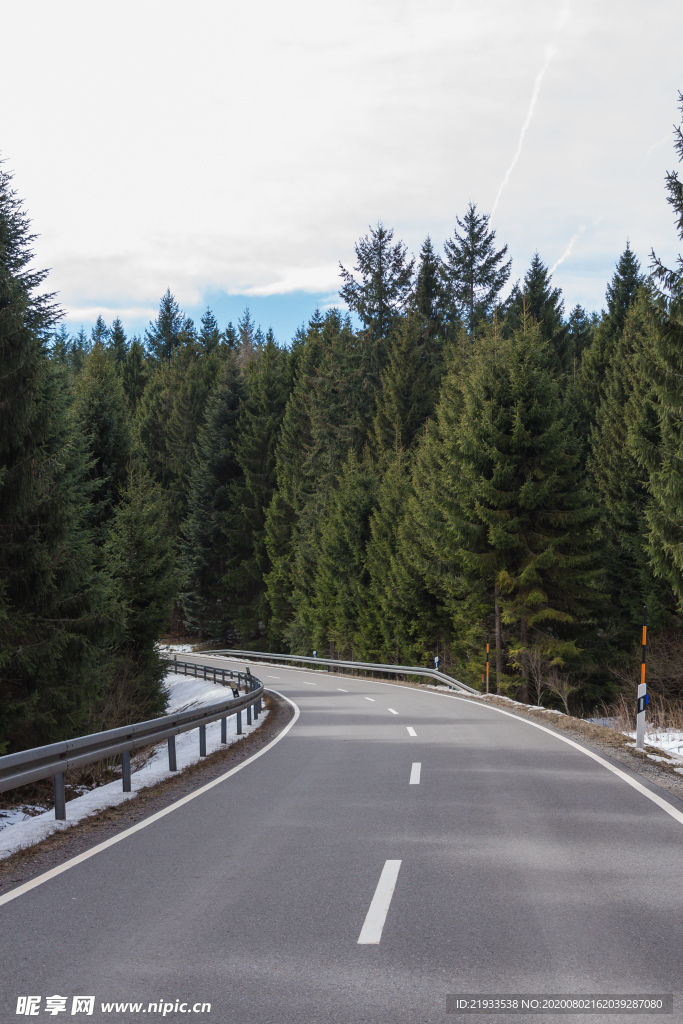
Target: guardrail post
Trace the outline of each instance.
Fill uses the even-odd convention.
[[[55,820],[66,820],[65,795],[64,773],[58,773],[53,776],[55,815]]]
[[[176,750],[175,739],[175,735],[169,736],[167,742],[168,748],[169,770],[173,772],[177,771]]]
[[[227,718],[221,718],[221,744],[227,744]]]
[[[247,725],[253,724],[252,723],[251,705],[249,705],[246,710],[247,718]]]
[[[239,736],[243,732],[242,725],[242,715],[241,710],[236,713],[237,726],[236,731]]]
[[[200,757],[206,757],[206,725],[199,725],[199,737],[200,753]]]
[[[130,757],[130,751],[124,751],[122,754],[122,780],[123,792],[131,792],[131,780]]]
[[[253,706],[254,716],[254,720],[258,720],[259,714],[258,701],[256,701]]]

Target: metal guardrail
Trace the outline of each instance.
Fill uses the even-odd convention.
[[[344,661],[314,657],[277,654],[266,652],[256,652],[230,649],[204,652],[197,652],[200,657],[213,656],[236,657],[242,659],[260,659],[272,662],[280,662],[348,669],[364,672],[376,672],[404,676],[420,676],[433,679],[455,690],[477,696],[482,696],[479,691],[446,674],[434,669],[416,666],[387,665],[376,663],[363,663],[355,661]]]
[[[78,767],[121,754],[123,792],[131,792],[130,751],[168,739],[169,771],[177,771],[175,736],[195,728],[199,729],[200,756],[206,756],[206,724],[221,720],[221,743],[227,743],[227,718],[233,714],[237,715],[237,735],[242,734],[242,711],[246,710],[248,725],[252,720],[252,707],[255,719],[260,715],[264,686],[248,669],[245,673],[218,669],[209,666],[207,670],[215,675],[238,677],[238,688],[232,687],[233,696],[228,700],[143,722],[14,753],[0,757],[0,793],[52,776],[54,785],[56,820],[66,820],[64,773],[67,769]],[[177,672],[179,668],[201,670],[202,666],[166,658]],[[239,696],[240,682],[246,691]]]

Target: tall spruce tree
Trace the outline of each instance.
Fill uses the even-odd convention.
[[[131,453],[131,428],[128,406],[122,386],[102,342],[98,340],[94,344],[76,385],[74,413],[86,442],[91,462],[88,477],[93,486],[89,518],[97,545],[103,544],[119,498],[120,491],[125,482]]]
[[[553,354],[538,324],[527,322],[509,338],[482,332],[466,372],[451,373],[439,406],[437,431],[427,433],[424,445],[437,447],[431,457],[433,472],[416,480],[416,500],[426,507],[437,527],[429,541],[428,561],[448,560],[453,568],[443,576],[444,594],[457,628],[462,618],[479,618],[481,637],[492,625],[497,633],[508,627],[507,660],[521,668],[525,698],[526,659],[533,648],[558,665],[577,664],[593,638],[591,628],[599,598],[595,584],[595,517],[582,476],[580,447],[570,403],[564,397],[555,374]]]
[[[134,336],[131,342],[124,362],[121,369],[121,381],[129,406],[132,417],[136,416],[139,403],[149,378],[149,370],[143,346],[139,339]]]
[[[427,323],[419,313],[411,313],[397,324],[390,342],[388,363],[382,375],[381,391],[378,397],[374,424],[377,452],[392,451],[396,445],[410,448],[417,436],[427,417],[434,409],[438,394],[432,365]]]
[[[660,444],[657,397],[645,368],[651,362],[656,344],[657,315],[646,292],[642,292],[628,309],[622,330],[616,341],[603,385],[601,399],[591,431],[591,449],[588,465],[599,498],[601,551],[606,592],[610,598],[605,617],[606,636],[615,653],[629,650],[638,631],[642,605],[647,604],[649,624],[656,629],[669,619],[673,610],[669,588],[654,576],[648,560],[646,509],[648,500],[647,483],[637,456],[657,450]]]
[[[617,264],[614,275],[606,290],[606,309],[592,334],[591,344],[586,348],[582,362],[583,389],[594,419],[603,391],[604,382],[622,333],[628,312],[645,280],[638,261],[628,243]]]
[[[573,373],[573,348],[569,340],[569,330],[564,318],[564,307],[561,289],[552,287],[552,278],[547,268],[536,251],[525,275],[522,289],[517,285],[513,288],[505,307],[508,325],[515,330],[521,328],[527,315],[538,323],[543,338],[549,342],[556,359],[558,368],[567,373]]]
[[[639,460],[648,473],[649,500],[646,507],[650,561],[656,575],[668,582],[679,604],[683,610],[683,475],[683,400],[681,386],[683,375],[683,256],[679,254],[675,270],[668,268],[652,253],[652,275],[658,287],[657,322],[651,359],[644,366],[656,396],[658,409],[659,444],[641,443],[638,449]],[[675,171],[668,173],[666,178],[667,200],[673,210],[679,240],[683,241],[683,184]],[[679,161],[683,161],[683,125],[675,129],[675,147]],[[683,116],[683,94],[679,94],[680,106]]]
[[[267,512],[265,526],[266,545],[271,567],[266,579],[272,641],[279,648],[285,647],[285,634],[294,617],[294,603],[296,552],[301,553],[298,546],[301,517],[316,491],[309,460],[313,445],[309,398],[323,354],[323,334],[327,323],[317,309],[309,323],[304,335],[293,348],[294,365],[293,388],[286,407],[277,443],[275,468],[276,486]],[[327,316],[327,322],[338,317],[336,311]]]
[[[365,564],[367,543],[370,537],[370,520],[376,505],[376,474],[369,458],[359,460],[352,451],[344,465],[321,527],[320,540],[315,575],[315,585],[312,612],[312,642],[315,649],[329,651],[332,656],[363,658],[369,654],[366,634],[369,576]]]
[[[398,316],[405,310],[411,296],[414,259],[407,258],[407,247],[400,241],[393,243],[393,230],[387,229],[379,222],[376,228],[370,228],[370,234],[363,237],[355,244],[356,262],[354,269],[359,276],[358,280],[340,264],[340,271],[343,282],[339,295],[351,310],[357,314],[375,346],[387,337]]]
[[[511,261],[503,262],[508,250],[507,244],[497,251],[495,247],[495,231],[489,229],[489,215],[477,213],[476,204],[470,203],[463,219],[457,217],[453,237],[444,243],[443,282],[451,325],[463,322],[473,338],[477,322],[491,315],[500,293],[510,276]]]
[[[97,686],[97,662],[107,638],[106,590],[94,567],[94,550],[84,519],[89,492],[84,480],[87,458],[82,439],[69,423],[67,386],[59,366],[48,359],[49,338],[59,314],[51,296],[44,293],[45,272],[34,270],[29,221],[11,184],[11,176],[0,167],[0,382],[0,703],[0,752],[34,746],[78,734]]]
[[[163,496],[141,465],[131,464],[127,482],[112,521],[106,548],[107,566],[121,611],[122,621],[112,652],[112,683],[102,695],[98,708],[101,727],[126,724],[163,713],[167,698],[162,683],[167,670],[156,649],[156,644],[167,625],[179,587],[179,580],[175,563]]]
[[[109,344],[116,370],[120,376],[127,357],[128,351],[128,343],[121,319],[117,317],[113,321],[111,330],[109,334]]]
[[[252,359],[245,370],[244,395],[240,405],[235,455],[242,474],[230,487],[230,511],[223,517],[223,526],[226,536],[226,568],[223,578],[225,586],[232,594],[233,621],[243,644],[258,646],[269,633],[269,609],[266,593],[266,579],[271,568],[266,542],[265,520],[276,484],[276,448],[281,425],[291,388],[287,351],[279,348],[271,337],[265,344],[258,359]]]
[[[155,321],[151,322],[145,333],[147,348],[150,358],[157,363],[170,362],[172,355],[183,342],[182,333],[187,329],[187,323],[174,296],[168,288],[160,301],[159,313]]]
[[[208,306],[201,319],[201,329],[199,333],[199,342],[207,354],[212,352],[219,346],[221,339],[221,334],[215,316]]]
[[[235,453],[239,409],[242,396],[242,379],[239,373],[234,352],[230,352],[225,359],[215,388],[207,404],[205,419],[197,440],[190,484],[189,513],[183,527],[182,560],[185,583],[183,602],[188,624],[202,635],[228,643],[235,639],[235,604],[233,591],[226,586],[224,578],[231,553],[224,527],[226,517],[231,513],[231,487],[242,475]]]
[[[98,315],[96,322],[91,331],[91,346],[99,345],[102,348],[106,348],[110,338],[110,332],[102,316]]]

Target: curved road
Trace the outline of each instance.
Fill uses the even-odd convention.
[[[242,1024],[428,1024],[432,1022],[556,1020],[555,1016],[485,1014],[463,1017],[445,1012],[448,993],[680,993],[683,819],[678,820],[587,754],[533,725],[470,700],[373,681],[258,664],[253,673],[295,703],[301,714],[284,737],[224,781],[114,845],[0,906],[3,1023],[16,1019],[17,996],[42,994],[39,1019],[87,1019],[86,1012],[71,1014],[73,995],[96,995],[92,1019],[130,1021],[163,1019],[148,1004],[172,1004],[164,1019],[187,1020],[179,1006],[198,1007],[189,1019]],[[145,1011],[102,1012],[101,1002],[140,1002]],[[45,996],[68,996],[67,1011],[46,1015]],[[683,1021],[683,1002],[675,995],[672,1020]],[[614,1019],[590,1014],[579,1021]],[[622,1021],[646,1019],[629,1014]]]

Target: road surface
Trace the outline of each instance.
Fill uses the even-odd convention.
[[[683,879],[683,823],[585,753],[524,721],[456,696],[318,672],[257,665],[253,673],[294,703],[300,715],[284,737],[229,778],[114,845],[0,906],[1,1022],[15,1021],[18,996],[41,995],[38,1019],[187,1020],[264,1024],[427,1024],[432,1022],[558,1020],[554,1015],[447,1014],[447,995],[677,993],[669,1020],[683,1021],[681,927]],[[76,996],[96,996],[93,1014],[71,1011]],[[47,996],[66,997],[66,1011],[46,1014]],[[103,1012],[101,1003],[136,1003],[142,1008]],[[575,1020],[613,1020],[612,1016],[588,1015]],[[619,1021],[650,1019],[629,1014]]]

